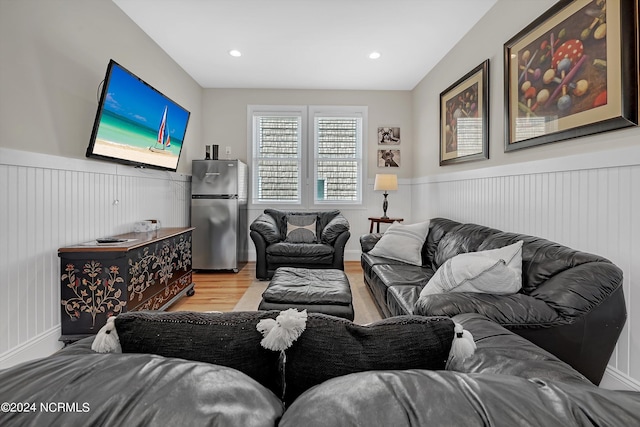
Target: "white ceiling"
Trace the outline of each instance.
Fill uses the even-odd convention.
[[[479,20],[498,0],[113,0],[126,14],[204,88],[344,89],[361,90],[411,90]],[[238,59],[227,54],[232,48],[243,52]],[[367,57],[373,51],[381,52],[381,57],[374,61]]]

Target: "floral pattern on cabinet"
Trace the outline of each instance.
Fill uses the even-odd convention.
[[[59,254],[62,273],[60,277],[61,289],[61,318],[62,334],[61,341],[72,342],[85,336],[96,334],[105,323],[108,317],[127,311],[144,310],[163,310],[184,294],[193,294],[192,271],[192,228],[176,228],[152,235],[145,233],[130,233],[125,235],[127,243],[110,247],[90,247],[86,244],[59,249]]]
[[[67,315],[73,320],[80,319],[80,312],[89,313],[92,319],[90,327],[95,328],[96,316],[100,313],[106,313],[107,317],[117,314],[126,306],[126,302],[119,299],[122,293],[122,289],[116,289],[115,284],[125,282],[119,274],[119,267],[115,266],[109,267],[106,277],[100,278],[103,269],[102,264],[96,261],[90,261],[84,265],[81,278],[76,274],[80,271],[72,264],[67,264],[65,272],[61,277],[61,282],[67,282],[65,286],[73,292],[74,296],[61,302]]]

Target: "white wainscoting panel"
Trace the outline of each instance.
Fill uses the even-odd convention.
[[[57,253],[58,248],[101,237],[132,231],[134,222],[145,219],[159,219],[162,225],[170,227],[189,225],[190,177],[167,172],[146,170],[89,160],[76,160],[0,148],[0,259],[0,369],[30,358],[45,356],[58,347],[60,316],[60,263]]]
[[[620,166],[607,165],[602,167],[595,166],[597,161],[587,161],[583,158],[569,158],[559,162],[556,170],[541,166],[540,162],[519,165],[519,170],[496,167],[485,170],[455,173],[415,180],[412,194],[414,218],[420,213],[428,218],[443,217],[463,222],[475,223],[503,230],[539,236],[576,249],[604,256],[620,267],[624,273],[624,288],[628,317],[615,351],[610,361],[608,370],[615,373],[640,390],[640,293],[640,162],[629,166],[629,153],[637,160],[640,156],[640,148],[620,152]]]

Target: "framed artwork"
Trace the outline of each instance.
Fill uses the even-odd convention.
[[[638,71],[637,54],[638,20],[637,0],[561,0],[504,45],[505,87],[505,152],[630,126],[638,125]]]
[[[385,145],[399,145],[401,141],[400,136],[400,127],[378,127],[378,144]]]
[[[489,70],[489,60],[487,59],[440,94],[440,166],[462,162],[489,158],[488,140],[489,94],[488,86]]]
[[[392,149],[390,150],[382,149],[378,151],[378,156],[377,154],[378,162],[378,167],[399,167],[401,163],[400,149]]]

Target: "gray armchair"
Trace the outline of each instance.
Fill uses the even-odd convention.
[[[348,220],[338,211],[304,212],[288,212],[271,209],[267,209],[250,224],[250,236],[255,244],[256,252],[256,278],[263,280],[267,280],[271,278],[277,268],[285,266],[292,267],[321,269],[327,268],[344,270],[344,254],[345,246],[350,236]]]

